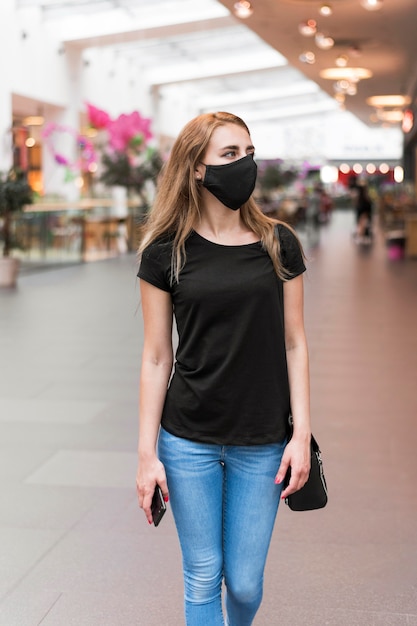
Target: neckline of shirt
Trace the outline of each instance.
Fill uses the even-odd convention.
[[[196,231],[193,228],[192,233],[195,235],[201,240],[206,243],[211,245],[223,248],[243,248],[251,246],[258,246],[261,242],[261,240],[244,244],[222,244],[215,242],[212,241],[206,238],[201,235]]]

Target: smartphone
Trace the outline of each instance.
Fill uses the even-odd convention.
[[[158,526],[162,518],[166,511],[166,504],[163,497],[161,489],[158,484],[156,485],[151,505],[151,510],[154,526]]]

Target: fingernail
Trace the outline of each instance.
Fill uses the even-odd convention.
[[[164,496],[164,498],[163,498],[165,502],[168,502],[169,500],[169,496]]]
[[[152,524],[152,520],[148,520],[148,524],[151,525]]]
[[[280,479],[276,478],[274,482],[276,483],[274,484],[279,484],[283,481]]]

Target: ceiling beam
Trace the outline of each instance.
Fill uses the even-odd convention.
[[[85,35],[80,34],[78,37],[63,36],[63,41],[67,46],[85,49],[91,47],[102,47],[132,43],[136,43],[140,44],[140,42],[155,39],[164,39],[180,35],[184,35],[211,30],[235,26],[237,26],[230,16],[214,18],[209,20],[183,22],[179,24],[171,24],[163,26],[144,28],[133,28],[126,30],[109,33],[100,33]]]
[[[290,84],[281,86],[249,89],[244,90],[213,93],[209,93],[196,98],[196,103],[199,108],[212,108],[219,104],[227,105],[265,102],[273,100],[277,101],[299,96],[306,96],[318,93],[320,90],[317,84],[312,81],[299,81]]]
[[[239,55],[225,57],[220,65],[217,63],[213,63],[211,59],[204,59],[194,63],[190,62],[180,63],[176,63],[171,66],[166,63],[162,66],[155,67],[151,69],[141,68],[146,82],[152,86],[202,80],[209,78],[220,77],[231,75],[236,75],[251,72],[258,72],[263,70],[277,68],[286,65],[286,60],[272,49],[268,49],[257,52],[252,52],[246,55],[243,53]]]

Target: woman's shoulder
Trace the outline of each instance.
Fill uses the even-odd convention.
[[[296,233],[292,227],[283,222],[278,222],[275,227],[280,246],[280,255],[283,263],[286,270],[289,270],[291,274],[295,276],[305,271],[304,254],[301,243]]]
[[[280,221],[276,222],[275,230],[276,234],[281,244],[291,244],[298,243],[298,238],[294,230],[291,226],[284,222]]]
[[[172,252],[172,248],[174,239],[174,235],[167,233],[158,236],[147,244],[145,246],[143,250],[142,255],[146,257],[158,257],[164,254]]]

